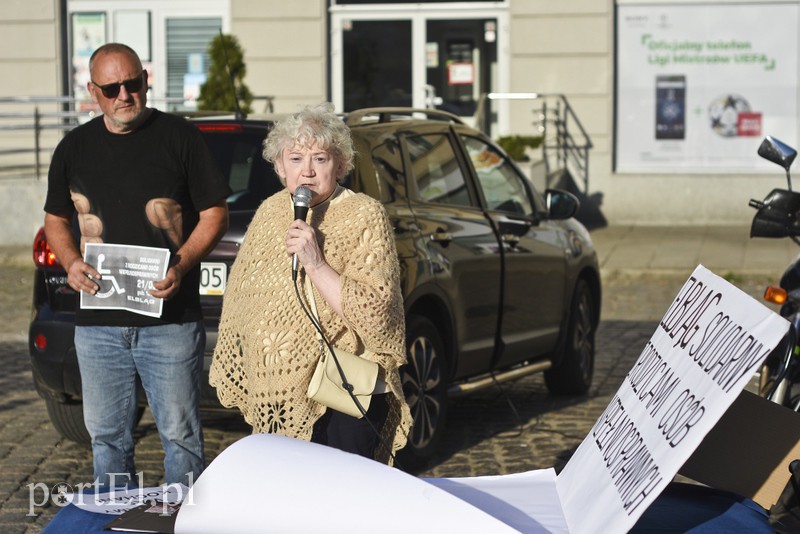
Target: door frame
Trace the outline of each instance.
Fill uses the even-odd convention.
[[[373,21],[410,20],[412,27],[412,58],[419,58],[412,61],[412,106],[416,108],[424,108],[426,99],[425,84],[427,75],[425,62],[426,24],[428,20],[443,20],[488,19],[493,18],[497,20],[497,68],[494,92],[505,93],[509,91],[510,68],[510,46],[508,5],[494,2],[456,2],[452,3],[428,4],[422,6],[415,4],[332,5],[329,9],[331,25],[330,40],[331,99],[337,110],[342,110],[344,105],[343,38],[342,24],[347,21]],[[508,104],[500,100],[497,104],[497,131],[506,131],[509,124]],[[471,117],[465,117],[465,122],[471,123]]]

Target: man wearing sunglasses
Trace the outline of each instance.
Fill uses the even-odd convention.
[[[147,73],[135,51],[123,44],[111,43],[98,48],[91,57],[89,92],[104,114],[70,131],[57,146],[50,165],[45,212],[45,231],[48,242],[67,273],[69,284],[75,291],[98,294],[100,271],[82,260],[86,241],[170,249],[170,263],[165,279],[154,282],[149,295],[164,300],[160,318],[119,309],[80,309],[76,313],[75,346],[80,368],[85,422],[92,440],[94,476],[101,489],[139,483],[135,470],[133,430],[137,411],[137,375],[141,381],[165,449],[165,482],[191,484],[205,467],[203,441],[198,406],[205,337],[199,299],[199,263],[226,231],[228,222],[226,198],[231,192],[197,129],[182,118],[147,107]]]

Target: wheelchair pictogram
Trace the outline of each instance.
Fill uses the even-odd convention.
[[[109,281],[111,285],[106,291],[99,291],[94,295],[99,298],[106,298],[114,294],[115,292],[121,295],[125,293],[125,289],[119,286],[115,277],[111,275],[111,269],[103,269],[103,263],[105,259],[105,254],[98,254],[98,263],[97,270],[102,276],[102,282]]]

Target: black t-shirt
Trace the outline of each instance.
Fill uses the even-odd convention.
[[[149,118],[138,130],[125,134],[114,134],[108,131],[101,116],[70,131],[55,149],[49,171],[47,195],[44,210],[49,213],[71,217],[78,211],[90,215],[81,226],[83,236],[99,237],[103,243],[167,248],[174,254],[191,233],[199,219],[199,212],[211,207],[230,194],[230,189],[215,163],[198,129],[183,118],[152,110]],[[161,319],[121,310],[78,309],[76,319],[77,325],[102,325],[137,326],[194,321],[202,318],[199,300],[199,265],[184,275],[179,293],[164,304]],[[159,206],[179,207],[182,224],[177,227],[160,228],[155,213]]]

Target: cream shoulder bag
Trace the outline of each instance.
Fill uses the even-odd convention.
[[[328,407],[356,418],[362,418],[369,408],[371,397],[375,389],[379,370],[378,364],[362,357],[338,348],[332,347],[323,336],[310,280],[306,276],[306,290],[314,319],[316,323],[320,349],[320,358],[311,379],[307,392],[308,397]]]

